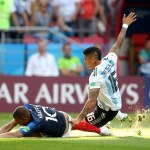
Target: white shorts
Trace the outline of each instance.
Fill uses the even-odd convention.
[[[68,125],[68,131],[65,133],[64,133],[62,137],[64,138],[68,137],[72,129],[72,124],[70,122]],[[71,116],[67,114],[69,118],[68,120],[70,121],[71,120]]]

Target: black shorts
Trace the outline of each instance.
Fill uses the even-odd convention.
[[[97,105],[97,106],[94,112],[88,114],[85,119],[86,121],[87,122],[97,127],[101,127],[105,125],[110,121],[114,119],[118,112],[119,111],[111,111],[113,110],[106,111],[102,109]]]

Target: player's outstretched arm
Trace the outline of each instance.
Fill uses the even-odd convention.
[[[121,47],[122,44],[125,37],[128,26],[130,26],[135,20],[136,22],[136,14],[132,12],[126,17],[125,13],[122,20],[123,26],[122,24],[122,28],[115,43],[112,48],[111,48],[109,52],[113,52],[117,55],[119,55],[119,54]]]
[[[0,128],[0,134],[11,131],[17,124],[15,120],[14,119],[9,123],[4,125],[4,126]]]
[[[96,104],[97,99],[99,92],[100,89],[98,88],[94,88],[96,89],[90,89],[88,99],[85,104],[81,112],[76,119],[73,119],[69,122],[73,123],[73,125],[80,123],[81,119],[82,121],[90,111],[93,110],[93,109]]]
[[[1,134],[0,133],[0,138],[18,138],[23,137],[23,134],[18,130],[14,132],[8,132]]]

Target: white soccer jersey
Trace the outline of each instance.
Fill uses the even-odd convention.
[[[107,111],[110,109],[114,111],[120,110],[121,108],[122,103],[121,102],[121,97],[118,86],[117,75],[117,58],[118,58],[116,54],[112,52],[109,52],[108,55],[107,55],[102,59],[101,63],[97,66],[95,68],[91,74],[89,80],[89,88],[92,89],[96,88],[100,88],[100,91],[97,99],[98,105],[101,108]]]

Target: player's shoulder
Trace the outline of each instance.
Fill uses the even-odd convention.
[[[117,53],[111,52],[109,52],[103,59],[103,60],[113,58],[117,58],[119,57],[115,54]]]
[[[91,72],[90,79],[97,78],[103,78],[102,69],[101,65],[99,64],[100,65],[96,66],[92,73]]]
[[[118,58],[118,56],[113,52],[109,52],[102,60],[102,62],[108,62],[112,61],[116,63]]]
[[[23,105],[26,109],[30,109],[29,110],[34,108],[34,105],[30,104],[25,104]]]

